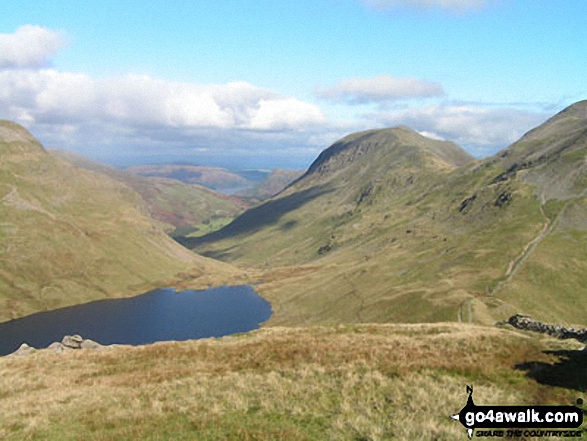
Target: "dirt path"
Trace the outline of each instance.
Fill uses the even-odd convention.
[[[496,284],[496,285],[488,294],[492,296],[499,292],[516,274],[521,267],[536,248],[545,237],[552,232],[561,214],[563,213],[570,202],[576,199],[576,198],[569,199],[553,219],[548,218],[548,217],[544,211],[544,206],[545,202],[542,195],[541,200],[540,211],[545,221],[544,225],[538,235],[533,239],[527,243],[520,255],[513,259],[509,264],[505,274],[505,278]],[[583,197],[582,193],[579,197]]]
[[[499,292],[511,280],[540,243],[540,242],[554,230],[561,216],[565,211],[569,204],[582,198],[587,197],[587,188],[582,193],[568,198],[560,210],[553,219],[548,218],[548,217],[544,211],[544,206],[546,202],[543,195],[540,196],[541,203],[540,206],[540,210],[541,214],[545,220],[545,223],[538,235],[533,239],[527,243],[520,255],[512,260],[509,264],[505,274],[505,278],[497,283],[493,289],[486,291],[488,295],[492,296]]]
[[[474,300],[473,298],[467,300],[460,306],[458,314],[458,322],[461,323],[464,321],[463,314],[463,310],[465,306],[467,310],[467,322],[469,323],[473,323],[473,319],[472,304]]]
[[[13,186],[11,191],[4,196],[3,196],[1,200],[4,201],[8,201],[10,200],[16,195],[17,189],[15,186]]]

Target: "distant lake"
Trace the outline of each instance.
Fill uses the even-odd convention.
[[[223,336],[255,329],[272,315],[271,305],[247,285],[229,287],[225,286],[198,291],[191,290],[178,292],[172,288],[159,289],[131,298],[103,300],[35,314],[0,324],[0,355],[12,354],[23,342],[35,348],[45,348],[53,342],[62,340],[63,336],[77,334],[105,345],[117,343],[135,345],[149,344],[157,341],[182,340]]]

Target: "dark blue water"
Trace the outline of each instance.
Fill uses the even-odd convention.
[[[15,351],[24,342],[35,348],[44,348],[56,341],[61,341],[64,335],[80,334],[84,339],[90,339],[102,344],[123,344],[138,345],[169,340],[184,340],[222,336],[257,329],[261,323],[269,319],[272,313],[271,305],[257,294],[249,285],[230,287],[224,286],[201,291],[186,291],[178,292],[173,289],[160,289],[132,298],[104,300],[35,314],[8,322],[0,323],[0,355],[6,355]]]

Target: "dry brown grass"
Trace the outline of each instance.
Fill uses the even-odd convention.
[[[560,343],[497,329],[451,324],[430,325],[371,325],[303,328],[269,328],[233,338],[161,343],[140,347],[119,347],[97,352],[73,352],[58,354],[41,351],[27,357],[7,357],[0,360],[0,439],[104,440],[117,439],[190,439],[311,440],[464,439],[463,427],[447,418],[448,413],[459,411],[465,402],[465,384],[474,384],[477,399],[486,404],[541,403],[565,403],[577,397],[568,391],[536,384],[513,366],[524,362],[551,360],[542,351],[546,342],[551,345]]]

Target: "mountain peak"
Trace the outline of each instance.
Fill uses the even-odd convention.
[[[398,159],[408,151],[412,153],[419,152],[430,156],[443,163],[450,168],[457,167],[472,161],[472,157],[457,145],[451,142],[433,139],[426,137],[407,126],[403,125],[397,127],[370,130],[351,134],[339,140],[323,151],[310,167],[306,175],[344,169],[362,157],[366,157],[374,152],[386,152]]]
[[[36,138],[26,129],[22,126],[11,121],[0,120],[0,154],[46,153],[46,151]]]
[[[553,117],[561,116],[577,118],[587,118],[587,100],[582,100],[571,105],[566,108]]]
[[[556,158],[562,154],[582,147],[587,136],[587,99],[571,105],[547,120],[542,124],[526,133],[521,139],[504,150],[498,155],[509,165],[522,162],[536,165]]]
[[[567,132],[579,129],[583,129],[587,124],[587,100],[583,100],[569,106],[547,120],[542,124],[526,133],[519,141],[523,141],[548,137],[555,135],[559,132]]]

